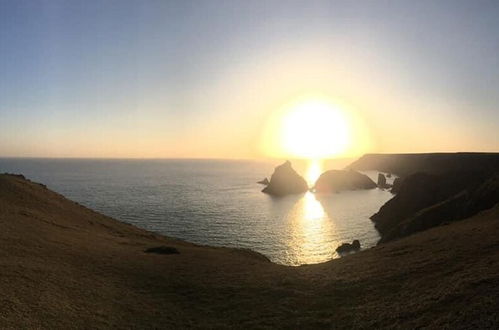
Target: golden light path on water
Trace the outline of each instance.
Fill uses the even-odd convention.
[[[290,247],[294,254],[293,258],[301,263],[318,263],[328,260],[333,256],[325,257],[326,251],[331,249],[331,243],[328,237],[330,232],[334,229],[334,222],[329,220],[319,200],[317,200],[315,194],[309,191],[296,203],[289,215],[293,217],[292,224],[292,235],[293,239],[290,243]],[[322,163],[318,160],[313,160],[308,163],[305,177],[310,187],[313,185],[322,172]]]
[[[369,189],[365,190],[342,191],[338,193],[324,194],[319,194],[309,191],[304,194],[296,195],[290,195],[273,199],[271,204],[275,211],[276,216],[280,218],[280,233],[284,239],[284,254],[278,262],[290,265],[296,265],[320,263],[339,257],[335,250],[339,245],[356,239],[360,240],[362,248],[374,246],[379,239],[379,235],[369,217],[373,214],[387,201],[393,196],[389,191],[381,189]],[[315,160],[308,163],[302,171],[298,170],[308,182],[309,186],[312,187],[321,173],[330,168],[342,168],[339,164],[335,165],[330,160],[326,169],[325,162]],[[378,172],[368,171],[364,173],[372,178],[377,178]]]

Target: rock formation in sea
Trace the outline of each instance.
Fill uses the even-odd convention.
[[[269,180],[266,178],[264,178],[264,179],[257,182],[258,184],[267,185],[269,184]]]
[[[262,191],[263,192],[272,195],[278,196],[282,196],[292,194],[297,194],[304,193],[308,190],[308,186],[304,178],[301,176],[293,169],[290,161],[286,161],[286,162],[276,167],[272,175],[268,184]]]
[[[388,187],[386,180],[386,178],[384,174],[379,172],[377,182],[377,186],[382,189],[384,189]]]
[[[352,243],[344,243],[337,248],[336,251],[337,253],[342,254],[358,251],[359,251],[361,246],[359,240],[353,240]]]
[[[371,189],[376,188],[376,183],[367,176],[358,172],[351,170],[329,170],[320,175],[320,176],[316,182],[314,188],[315,192],[320,193],[327,193],[343,191],[348,190]]]

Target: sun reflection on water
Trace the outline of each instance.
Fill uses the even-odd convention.
[[[338,246],[346,242],[350,242],[355,239],[359,239],[363,248],[373,246],[380,239],[369,218],[384,203],[391,198],[391,194],[384,190],[372,189],[370,190],[348,191],[332,194],[319,194],[309,191],[304,194],[286,196],[272,199],[272,204],[279,226],[283,255],[278,262],[290,265],[296,265],[320,263],[339,256],[335,251]],[[311,188],[324,169],[322,161],[310,161],[302,173]],[[370,175],[376,178],[377,172]]]
[[[331,232],[334,231],[334,223],[330,221],[322,205],[316,198],[315,194],[311,192],[307,192],[294,206],[289,214],[292,225],[292,239],[289,243],[291,258],[299,264],[308,263],[317,263],[329,260],[332,256]],[[311,187],[322,172],[321,161],[311,161],[308,166],[305,177]]]
[[[324,217],[325,213],[323,208],[320,202],[316,199],[314,194],[310,192],[307,192],[304,197],[303,201],[303,217],[307,220],[319,220]]]
[[[305,219],[310,220],[318,219],[323,218],[325,214],[322,206],[320,202],[316,199],[314,194],[310,192],[307,192],[304,197],[303,202],[303,215]],[[308,166],[306,174],[306,178],[308,183],[311,188],[322,172],[322,162],[319,160],[311,160]]]

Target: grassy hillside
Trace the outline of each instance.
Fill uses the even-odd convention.
[[[485,328],[498,326],[499,288],[499,206],[481,213],[470,219],[426,231],[340,259],[317,265],[290,267],[273,264],[257,253],[241,250],[198,246],[153,234],[119,222],[74,203],[40,185],[16,176],[0,175],[0,328],[35,328],[58,329],[85,328],[317,328],[412,328],[416,327],[445,328]],[[175,247],[180,254],[163,255],[144,253],[145,249],[161,245]]]

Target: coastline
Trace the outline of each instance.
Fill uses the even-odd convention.
[[[408,327],[424,326],[436,329],[444,325],[458,328],[489,327],[499,324],[495,312],[499,306],[499,281],[496,276],[499,270],[499,210],[497,206],[472,218],[432,229],[349,256],[319,264],[293,267],[274,264],[254,253],[242,250],[201,246],[157,235],[99,214],[37,184],[14,176],[0,175],[0,218],[3,229],[0,236],[3,248],[0,254],[3,275],[0,327],[51,328],[230,328],[236,327],[257,328],[323,328],[333,326],[337,328]],[[181,253],[172,255],[144,254],[145,249],[161,245],[173,246]]]

